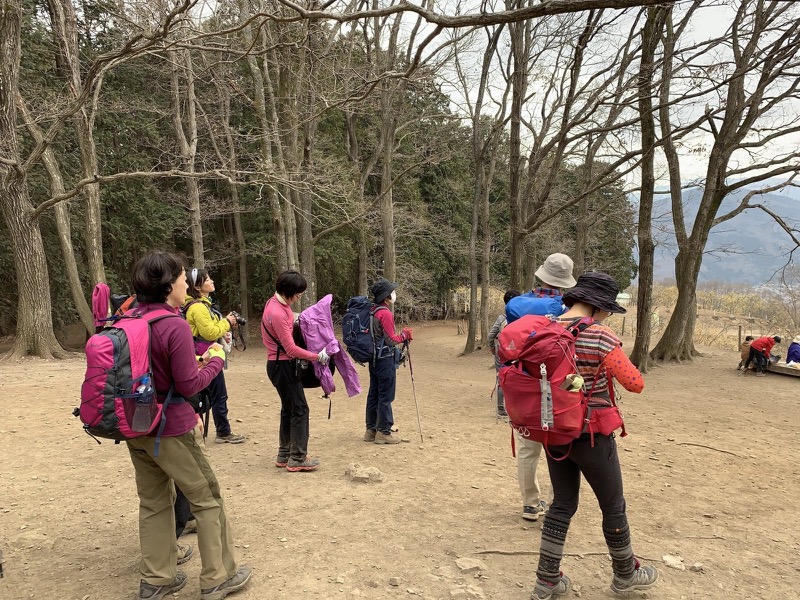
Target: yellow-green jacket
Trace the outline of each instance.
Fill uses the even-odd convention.
[[[189,306],[185,311],[185,317],[191,328],[192,335],[197,338],[202,338],[208,341],[215,341],[221,337],[231,329],[230,322],[215,311],[212,310],[210,297],[203,297],[197,299],[187,296],[184,306]]]

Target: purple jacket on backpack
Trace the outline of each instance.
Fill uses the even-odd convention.
[[[299,317],[299,322],[308,350],[314,353],[318,353],[324,348],[333,361],[344,382],[349,397],[355,396],[361,392],[361,386],[358,374],[349,356],[343,351],[339,342],[335,337],[331,313],[332,294],[328,294],[315,304],[302,311]],[[335,385],[330,369],[317,362],[313,362],[313,366],[325,395],[335,391]]]

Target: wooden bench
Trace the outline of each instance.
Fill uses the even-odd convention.
[[[784,363],[775,363],[777,364],[768,363],[767,368],[768,371],[798,377],[800,377],[800,368],[789,366]]]

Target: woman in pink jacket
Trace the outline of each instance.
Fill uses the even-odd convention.
[[[285,468],[290,472],[313,471],[319,467],[320,461],[307,455],[307,447],[309,436],[309,411],[303,387],[297,372],[297,360],[317,361],[326,365],[329,357],[324,349],[317,354],[304,350],[295,344],[293,338],[294,315],[291,306],[300,300],[307,287],[306,279],[296,270],[288,270],[279,275],[276,282],[276,293],[265,305],[261,322],[262,340],[267,349],[267,373],[281,400],[281,406],[278,453],[275,462],[276,467]]]

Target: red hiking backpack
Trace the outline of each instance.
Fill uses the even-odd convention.
[[[505,364],[499,371],[499,383],[504,393],[506,410],[512,427],[523,437],[550,446],[569,444],[583,433],[610,433],[603,424],[603,431],[593,428],[598,419],[591,418],[588,402],[594,387],[587,392],[585,385],[572,392],[570,375],[577,374],[575,341],[578,334],[595,322],[588,318],[578,319],[566,327],[549,317],[526,315],[506,326],[499,336],[498,355]],[[609,388],[613,405],[613,384]],[[613,413],[620,415],[615,405]]]
[[[167,310],[156,310],[143,316],[134,310],[118,319],[113,325],[90,337],[85,348],[87,367],[84,381],[81,388],[81,405],[75,412],[80,417],[85,431],[91,436],[112,439],[118,442],[150,434],[159,427],[155,451],[157,456],[159,438],[166,422],[166,417],[163,410],[172,398],[174,390],[172,385],[163,404],[158,402],[153,381],[150,353],[151,324],[162,319],[180,316]]]

